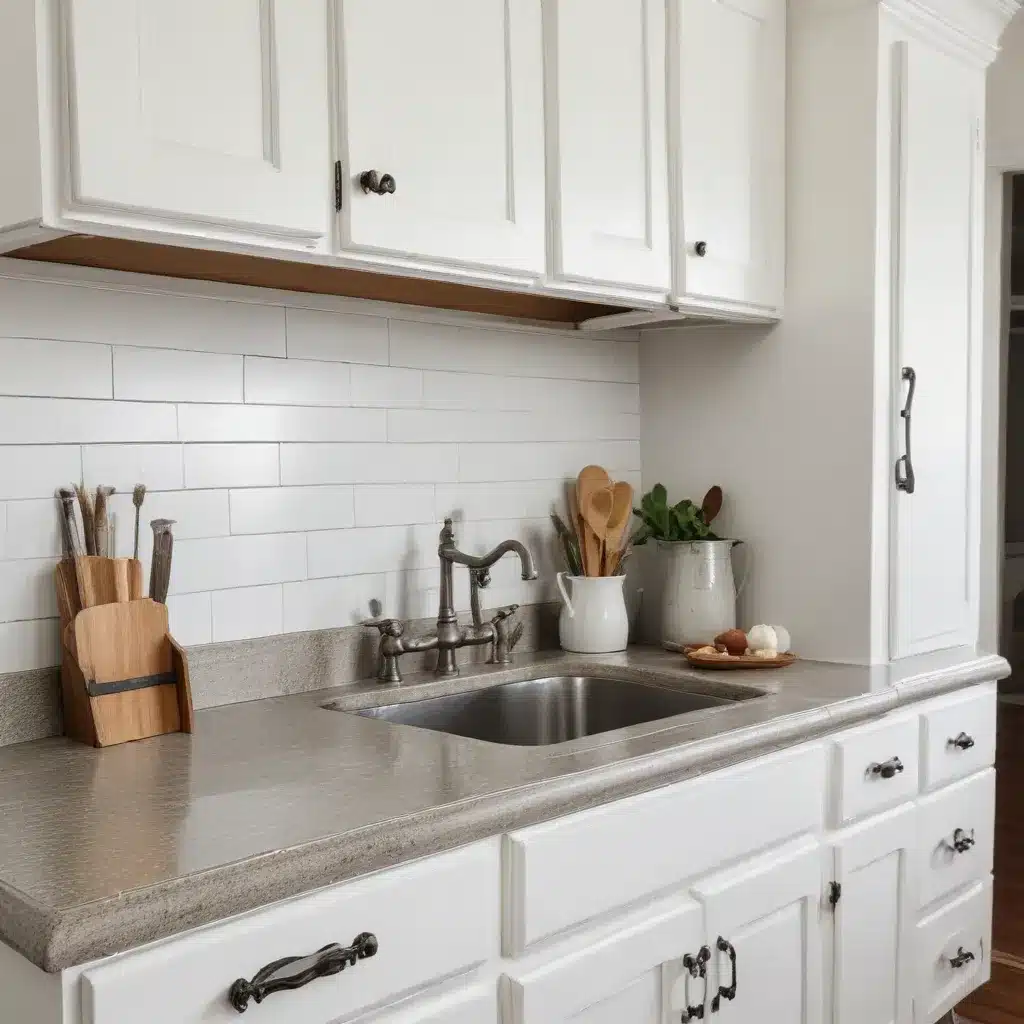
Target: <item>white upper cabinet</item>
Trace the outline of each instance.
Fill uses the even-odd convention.
[[[70,115],[69,154],[70,215],[113,212],[116,220],[134,217],[183,223],[191,235],[203,236],[212,224],[272,237],[282,243],[312,246],[328,232],[330,184],[326,14],[324,0],[147,0],[66,0],[66,77]]]
[[[899,657],[976,641],[976,628],[971,510],[971,461],[973,424],[972,387],[977,387],[975,281],[979,259],[977,240],[983,73],[919,42],[896,43],[895,82],[899,123],[895,140],[897,171],[894,229],[899,238],[894,295],[895,348],[893,411],[895,457],[901,457],[896,476],[913,480],[913,493],[890,480],[895,501],[892,571],[892,656]],[[906,423],[898,411],[909,408],[911,449],[906,461]]]
[[[340,247],[390,254],[417,261],[438,261],[538,274],[545,270],[543,76],[540,0],[391,0],[338,0],[338,112],[341,176]],[[371,171],[394,192],[363,191],[362,174]]]
[[[666,139],[665,4],[659,0],[546,0],[544,5],[547,100],[547,153],[553,277],[603,284],[619,284],[668,291],[672,288]]]
[[[784,291],[786,0],[673,0],[670,55],[673,149],[677,274],[676,291],[687,298],[738,303],[769,309],[781,308]]]

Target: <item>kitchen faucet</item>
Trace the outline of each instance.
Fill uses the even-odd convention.
[[[390,618],[373,622],[380,632],[377,679],[384,682],[401,683],[398,659],[403,654],[437,649],[438,653],[436,675],[455,676],[459,671],[455,653],[461,647],[488,644],[492,646],[490,662],[494,664],[511,664],[512,649],[522,628],[512,629],[512,619],[519,607],[515,604],[499,609],[487,623],[482,621],[479,591],[490,584],[490,568],[507,553],[516,553],[520,559],[522,580],[536,580],[537,574],[532,556],[523,544],[513,539],[503,541],[484,556],[470,555],[457,549],[452,519],[446,518],[439,536],[440,586],[438,618],[435,633],[405,638],[405,625],[401,620]],[[455,612],[453,567],[457,564],[466,566],[470,574],[470,597],[472,625],[461,625]]]

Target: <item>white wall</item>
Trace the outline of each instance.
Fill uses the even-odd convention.
[[[547,515],[568,477],[594,460],[639,486],[638,343],[506,325],[492,319],[346,300],[0,260],[0,672],[47,666],[58,662],[53,567],[60,550],[54,489],[74,481],[114,484],[118,554],[132,553],[132,485],[146,483],[142,556],[148,567],[150,518],[177,519],[170,607],[172,628],[183,643],[194,644],[353,624],[368,616],[371,597],[383,601],[386,614],[422,617],[437,612],[437,531],[445,514],[461,518],[460,546],[482,552],[508,536],[521,537],[541,559],[542,582],[522,583],[514,558],[497,567],[486,604],[550,600],[553,563]]]

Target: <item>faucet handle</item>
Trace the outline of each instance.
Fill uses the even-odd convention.
[[[492,624],[495,624],[509,618],[517,612],[519,608],[519,604],[513,604],[500,609],[492,616],[491,620]]]
[[[403,636],[405,625],[401,620],[393,618],[385,618],[383,619],[367,620],[363,625],[376,627],[382,637],[388,636],[396,638]]]

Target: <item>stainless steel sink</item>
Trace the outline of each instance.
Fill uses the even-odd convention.
[[[462,693],[354,711],[359,715],[500,744],[522,746],[543,746],[561,743],[613,730],[730,704],[743,697],[733,699],[654,686],[622,679],[579,676],[558,676],[502,684]],[[761,695],[752,690],[747,696],[754,697]]]

